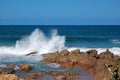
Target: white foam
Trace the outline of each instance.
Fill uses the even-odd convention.
[[[98,54],[102,52],[106,51],[107,48],[86,48],[80,47],[82,48],[76,47],[70,47],[72,48],[67,48],[69,51],[77,49],[80,49],[81,52],[85,52],[89,50],[94,49],[98,51]],[[118,47],[112,47],[114,48],[109,48],[110,51],[116,55],[119,55],[120,57],[120,48]]]
[[[56,30],[52,30],[51,33],[51,37],[44,36],[46,35],[41,31],[39,29],[35,29],[31,35],[30,36],[26,36],[24,37],[20,40],[16,41],[16,43],[15,47],[12,46],[8,47],[4,46],[0,47],[0,54],[10,54],[19,55],[23,55],[27,54],[31,52],[38,52],[40,54],[51,52],[57,51],[63,48],[64,48],[65,38],[64,36],[60,36],[58,35]]]
[[[60,64],[52,63],[48,64],[47,65],[53,68],[59,68],[60,66]]]

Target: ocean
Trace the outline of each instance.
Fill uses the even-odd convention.
[[[40,54],[52,52],[64,49],[72,50],[73,49],[80,48],[81,51],[85,51],[89,49],[97,49],[99,53],[100,52],[105,51],[107,48],[111,50],[114,54],[116,54],[120,55],[120,26],[118,25],[79,25],[57,25],[1,25],[0,28],[0,54],[7,54],[20,55],[24,55],[31,52],[39,52]]]
[[[43,58],[41,55],[41,54],[48,53],[65,49],[70,50],[68,51],[73,50],[79,48],[81,52],[82,51],[86,51],[91,49],[95,49],[99,52],[97,53],[103,52],[107,49],[109,49],[115,54],[120,55],[120,26],[118,25],[76,25],[1,25],[0,28],[0,67],[5,67],[6,64],[21,64],[28,63],[32,65],[35,69],[36,70],[45,71],[49,69],[56,71],[67,71],[62,69],[56,69],[60,66],[56,64],[50,64],[46,65],[40,62]],[[33,56],[24,56],[29,53],[31,52],[37,52],[39,53]],[[81,77],[86,75],[83,72]],[[84,80],[90,80],[88,79],[81,79]]]

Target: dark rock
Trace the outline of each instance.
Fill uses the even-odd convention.
[[[97,57],[97,50],[93,50],[95,49],[91,50],[90,50],[85,53],[87,53],[91,56],[93,57]]]
[[[32,54],[37,54],[39,52],[32,52],[27,54],[24,56],[34,55]]]
[[[0,74],[6,74],[7,72],[5,70],[1,69],[0,70]]]

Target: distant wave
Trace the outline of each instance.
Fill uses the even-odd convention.
[[[118,44],[120,44],[120,39],[111,39],[110,41],[113,43]]]
[[[69,41],[108,41],[112,38],[99,37],[89,37],[91,36],[86,37],[76,36],[68,36],[65,38]]]

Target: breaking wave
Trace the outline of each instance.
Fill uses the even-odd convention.
[[[16,41],[16,42],[15,46],[1,46],[0,49],[0,54],[10,54],[19,55],[23,55],[33,52],[38,52],[40,54],[51,52],[57,51],[63,48],[64,48],[65,38],[65,36],[61,36],[57,34],[57,30],[52,30],[50,34],[52,35],[49,37],[46,36],[41,30],[37,29],[35,29],[31,34],[31,35],[23,37],[21,40]]]
[[[76,47],[69,47],[65,46],[65,36],[61,36],[57,34],[57,30],[52,30],[49,37],[44,34],[41,30],[37,29],[35,29],[29,36],[25,36],[20,40],[16,41],[16,42],[15,46],[1,46],[0,49],[0,54],[5,54],[20,55],[25,55],[32,52],[38,52],[40,54],[52,52],[64,49],[73,50],[78,48],[82,51],[86,51],[91,49],[95,49],[99,52],[98,53],[105,51],[106,51],[106,48],[92,48]],[[113,48],[109,48],[111,52],[112,52],[117,55],[120,55],[120,47],[111,47]],[[116,43],[116,42],[119,43],[120,41],[120,40],[111,40]]]

